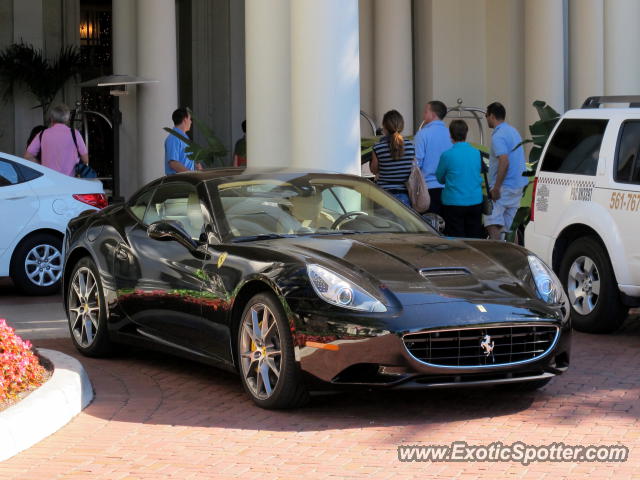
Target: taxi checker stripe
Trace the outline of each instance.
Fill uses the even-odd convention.
[[[565,179],[546,177],[539,177],[538,182],[542,184],[546,184],[564,186],[571,186],[585,188],[595,188],[595,181]]]

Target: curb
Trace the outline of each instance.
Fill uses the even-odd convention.
[[[0,461],[7,459],[34,445],[55,432],[65,425],[92,401],[94,397],[93,389],[87,373],[80,362],[72,357],[57,351],[46,349],[38,349],[39,353],[54,364],[54,373],[48,381],[17,404],[0,413]]]

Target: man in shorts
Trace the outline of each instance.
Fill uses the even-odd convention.
[[[489,127],[493,129],[489,171],[490,197],[494,202],[492,214],[485,217],[484,222],[491,239],[498,240],[503,239],[503,233],[509,231],[516,213],[520,205],[523,189],[528,183],[528,179],[522,175],[526,168],[521,136],[515,128],[505,122],[506,114],[504,106],[497,101],[487,106],[486,117]]]

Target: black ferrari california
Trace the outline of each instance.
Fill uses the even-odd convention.
[[[452,239],[441,236],[420,217],[366,179],[342,174],[226,169],[162,177],[144,187],[128,202],[71,220],[65,238],[64,300],[72,340],[79,351],[92,357],[107,354],[115,342],[150,347],[238,372],[248,395],[265,409],[301,406],[313,390],[338,387],[417,388],[510,384],[528,389],[540,387],[569,367],[570,325],[566,297],[555,275],[541,260],[523,248],[503,242]]]

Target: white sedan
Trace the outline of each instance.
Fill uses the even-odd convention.
[[[101,181],[80,179],[67,176],[36,163],[0,152],[0,277],[10,276],[17,287],[27,294],[42,295],[55,293],[59,289],[63,266],[62,251],[63,237],[69,220],[87,210],[98,210],[108,205]]]

